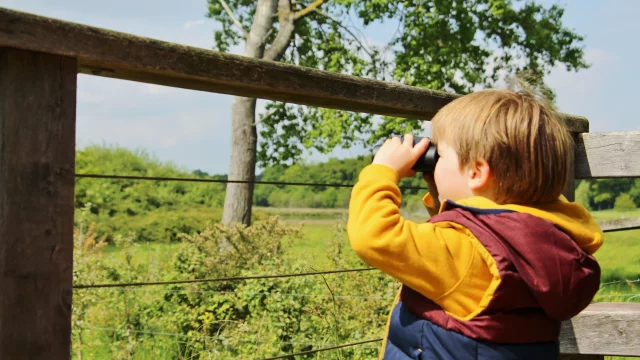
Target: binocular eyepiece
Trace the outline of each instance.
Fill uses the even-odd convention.
[[[433,143],[430,143],[427,149],[418,159],[411,169],[417,172],[433,172],[436,164],[438,160],[439,156],[437,152],[436,147]],[[373,159],[381,146],[381,145],[378,145],[373,148]],[[414,137],[414,145],[418,143],[422,140],[422,137]],[[403,136],[392,136],[395,137],[399,137],[403,141]]]

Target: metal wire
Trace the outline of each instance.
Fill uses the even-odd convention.
[[[271,345],[287,345],[310,346],[336,346],[336,344],[326,343],[296,342],[288,342],[282,341],[270,342],[269,340],[253,339],[233,338],[217,336],[189,335],[185,334],[149,331],[141,330],[123,329],[103,327],[83,326],[79,326],[78,328],[91,331],[93,330],[109,332],[107,331],[114,331],[131,332],[139,334],[170,337],[185,338],[201,339],[217,341],[231,341],[253,343],[267,343]]]
[[[640,296],[640,293],[628,293],[626,294],[597,294],[593,297],[609,297],[607,298],[614,297],[625,297],[629,296],[633,297]]]
[[[224,281],[247,280],[261,279],[282,278],[306,276],[330,274],[367,271],[374,270],[378,270],[375,268],[360,268],[358,269],[350,269],[312,272],[292,274],[268,275],[256,275],[232,277],[201,279],[181,280],[173,281],[151,282],[125,283],[101,284],[73,285],[74,290],[75,289],[104,288],[115,287],[149,286],[158,285],[183,284],[190,283],[215,282]]]
[[[609,282],[599,284],[602,286],[614,284],[627,283],[639,283],[640,281],[640,279],[637,279],[633,280],[621,280]]]
[[[217,183],[249,183],[265,185],[303,186],[314,186],[318,187],[322,186],[327,187],[344,187],[349,188],[355,186],[352,184],[324,183],[283,182],[273,181],[237,180],[207,179],[189,178],[163,177],[132,176],[126,175],[87,174],[75,174],[75,178],[87,178],[108,179],[131,180],[156,181],[171,181],[194,182]],[[401,186],[400,189],[407,190],[428,190],[428,187],[423,187]]]
[[[288,358],[290,357],[310,354],[327,351],[334,350],[342,348],[356,346],[369,343],[382,341],[384,338],[377,338],[379,339],[374,339],[351,343],[334,346],[325,348],[306,351],[294,353],[287,354],[274,357],[265,358],[262,360],[272,360]]]
[[[394,297],[388,297],[369,295],[371,296],[363,295],[342,295],[320,294],[298,293],[288,293],[266,292],[244,292],[224,291],[202,290],[176,289],[167,289],[153,290],[137,288],[125,288],[125,291],[155,292],[164,293],[194,293],[217,294],[224,295],[247,296],[264,296],[262,295],[273,296],[300,297],[332,297],[338,299],[351,299],[374,300],[394,300]]]

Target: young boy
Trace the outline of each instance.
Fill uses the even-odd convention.
[[[441,109],[432,121],[432,138],[440,156],[433,174],[423,174],[430,190],[423,201],[433,216],[427,223],[414,223],[400,217],[401,194],[397,184],[401,178],[413,176],[412,166],[429,145],[426,139],[414,145],[412,135],[387,140],[378,151],[372,164],[363,169],[353,190],[349,210],[348,233],[352,248],[367,263],[391,275],[403,284],[390,316],[387,335],[380,353],[381,359],[551,359],[559,357],[558,340],[561,322],[576,315],[588,305],[599,288],[600,269],[592,254],[602,245],[603,233],[588,212],[578,204],[569,202],[561,194],[567,183],[572,139],[559,115],[528,92],[486,90],[461,97]]]

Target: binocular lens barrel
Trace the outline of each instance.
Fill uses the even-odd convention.
[[[416,162],[412,167],[412,170],[419,172],[433,172],[436,164],[438,160],[439,156],[437,152],[436,147],[433,143],[430,143],[426,151],[420,156]],[[381,145],[376,145],[373,150],[373,158],[375,158],[376,152],[380,149]],[[414,144],[419,143],[422,139],[422,137],[414,137]],[[403,136],[392,136],[395,137],[399,137],[403,141]]]

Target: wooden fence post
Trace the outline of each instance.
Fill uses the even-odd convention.
[[[574,141],[571,153],[571,159],[569,164],[568,179],[566,186],[562,194],[568,199],[566,200],[573,202],[575,199],[575,157],[575,148],[576,150],[575,144],[580,134],[572,132],[571,134]],[[560,360],[604,360],[604,356],[598,355],[574,354],[560,354]]]
[[[59,56],[0,47],[0,359],[70,359],[74,196],[75,128],[77,63],[74,59]]]
[[[573,142],[571,153],[571,158],[569,163],[568,180],[565,188],[563,194],[567,199],[569,201],[573,202],[575,199],[575,179],[576,181],[575,175],[576,171],[575,170],[576,158],[575,153],[576,147],[575,145],[577,140],[580,135],[577,133],[572,132],[571,134]]]

